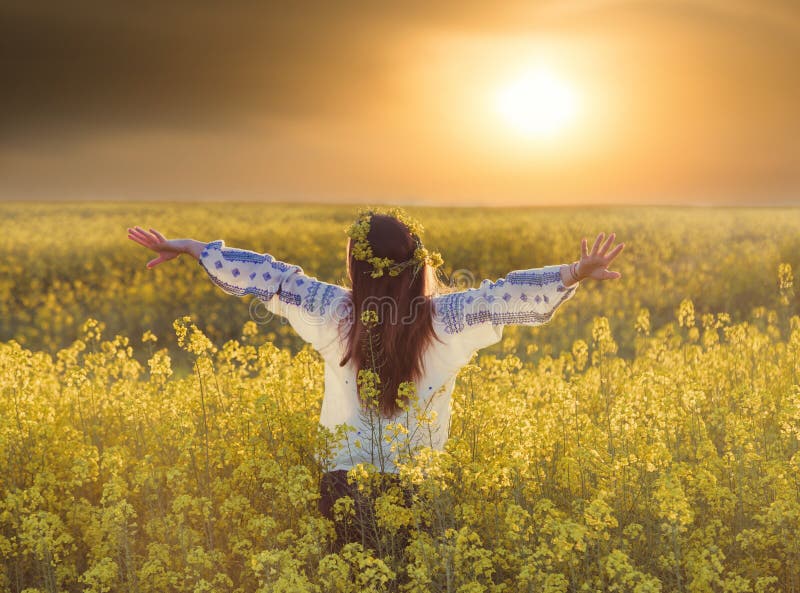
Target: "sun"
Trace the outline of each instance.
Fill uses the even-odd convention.
[[[578,101],[576,92],[570,84],[545,67],[540,67],[528,71],[500,88],[496,95],[495,107],[502,119],[513,129],[520,134],[528,137],[551,138],[566,130],[574,121],[578,111]]]

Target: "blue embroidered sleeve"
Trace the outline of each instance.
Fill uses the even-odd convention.
[[[272,255],[227,247],[222,240],[207,243],[198,260],[212,281],[226,293],[241,297],[252,294],[263,302],[268,311],[286,318],[298,334],[323,354],[334,351],[338,342],[340,322],[349,318],[352,306],[348,291],[340,286],[323,282],[304,274],[301,267],[276,260]]]
[[[449,334],[464,334],[465,338],[474,340],[475,349],[486,346],[501,340],[503,326],[511,324],[535,326],[547,323],[560,305],[573,296],[578,284],[567,287],[561,281],[560,264],[536,269],[513,271],[506,276],[493,282],[487,279],[482,281],[479,287],[434,297],[435,318],[443,325],[444,331]]]

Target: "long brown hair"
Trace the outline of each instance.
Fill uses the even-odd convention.
[[[431,296],[441,287],[433,269],[427,264],[415,274],[413,265],[408,266],[395,277],[385,273],[377,278],[372,278],[373,265],[353,257],[353,239],[347,248],[348,268],[352,289],[353,315],[345,353],[340,363],[340,367],[352,361],[358,372],[369,367],[377,373],[381,382],[376,386],[380,392],[378,404],[381,414],[388,418],[395,416],[400,409],[397,403],[399,385],[405,381],[419,381],[424,370],[423,359],[426,349],[436,337],[433,329]],[[375,256],[390,258],[396,262],[406,261],[413,256],[417,244],[406,225],[393,216],[373,213],[370,220],[370,228],[367,238]],[[378,313],[379,323],[370,329],[361,319],[361,313],[372,309]],[[372,345],[378,345],[370,351],[367,331],[371,331]]]

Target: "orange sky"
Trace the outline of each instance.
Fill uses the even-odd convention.
[[[490,3],[442,1],[434,3],[299,2],[286,9],[248,0],[220,4],[202,1],[147,2],[117,6],[98,0],[55,4],[36,0],[0,8],[0,72],[6,82],[0,101],[0,199],[183,199],[549,205],[605,203],[798,203],[800,194],[800,4],[792,0],[551,1]],[[496,93],[538,63],[568,84],[580,105],[569,127],[546,138],[525,136],[497,114]]]

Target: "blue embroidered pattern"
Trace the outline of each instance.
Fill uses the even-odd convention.
[[[466,316],[466,323],[470,326],[488,321],[491,321],[493,325],[508,324],[526,324],[535,323],[539,324],[548,322],[552,317],[559,305],[567,299],[573,291],[569,289],[547,312],[525,311],[496,311],[484,310],[474,313],[468,313]],[[549,302],[548,298],[545,302]]]
[[[324,314],[327,308],[332,301],[335,295],[336,291],[336,287],[333,285],[328,285],[323,293],[320,306],[320,314]]]
[[[282,272],[289,270],[292,266],[283,262],[276,260],[275,260],[271,262],[271,267]]]
[[[313,312],[318,291],[322,284],[320,281],[312,280],[307,288],[306,299],[304,304],[304,308],[310,312]]]
[[[301,304],[301,297],[299,294],[281,290],[278,294],[281,301],[298,306]]]
[[[222,257],[227,261],[234,262],[255,263],[260,264],[270,260],[273,258],[268,255],[264,255],[249,251],[227,247],[221,250]]]
[[[508,284],[519,285],[543,286],[552,283],[561,281],[561,275],[560,270],[550,270],[546,271],[536,270],[524,270],[520,271],[513,271],[507,275]]]
[[[463,331],[466,325],[472,326],[489,321],[494,325],[505,324],[540,324],[549,321],[559,305],[573,294],[574,287],[564,287],[560,283],[560,271],[550,272],[520,272],[509,274],[508,284],[522,285],[521,279],[528,279],[527,285],[538,283],[542,285],[558,282],[557,292],[562,293],[557,303],[551,305],[551,299],[546,295],[521,293],[517,296],[515,291],[504,292],[501,301],[495,294],[484,294],[492,289],[505,284],[502,279],[495,282],[483,281],[481,288],[438,296],[435,300],[437,315],[442,318],[447,333],[451,334]],[[549,311],[545,312],[531,311],[533,303],[547,303]],[[515,303],[527,303],[523,310],[507,310]],[[473,304],[472,311],[465,313],[465,304]],[[478,307],[483,307],[482,311],[474,311]],[[486,305],[494,303],[491,307]]]
[[[546,313],[540,313],[532,311],[516,312],[496,312],[486,310],[475,313],[466,314],[466,322],[470,326],[488,321],[491,321],[493,325],[518,324],[523,324],[532,322],[541,323],[547,322],[552,317],[553,311]]]
[[[244,288],[229,284],[220,279],[214,274],[210,272],[203,262],[201,263],[208,273],[210,278],[214,284],[221,288],[226,292],[235,296],[243,297],[249,295],[254,295],[263,300],[269,300],[274,296],[275,292],[269,290],[261,289],[257,287],[251,286]]]
[[[436,311],[443,319],[446,333],[452,334],[461,332],[464,328],[464,310],[465,296],[464,292],[457,292],[440,296],[435,300],[436,306]]]

